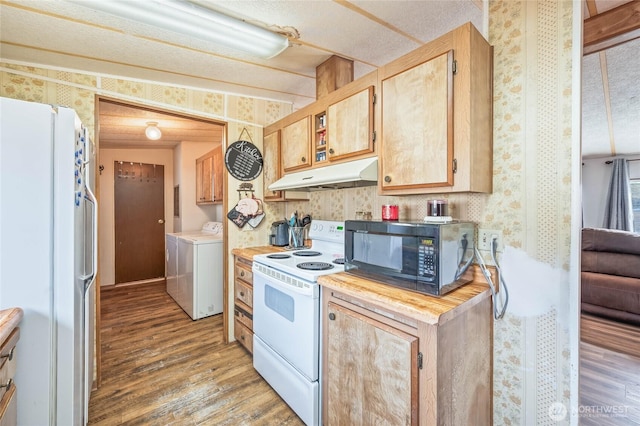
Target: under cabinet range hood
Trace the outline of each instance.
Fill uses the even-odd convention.
[[[313,190],[334,189],[377,185],[378,170],[377,157],[362,159],[288,174],[283,177],[269,186],[268,189],[273,191],[280,190],[300,189]]]

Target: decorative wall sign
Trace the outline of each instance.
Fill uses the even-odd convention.
[[[225,164],[228,171],[234,178],[243,181],[248,181],[256,179],[262,171],[263,167],[263,158],[259,149],[251,142],[243,140],[239,140],[230,144],[225,153]],[[240,136],[247,130],[245,128]]]

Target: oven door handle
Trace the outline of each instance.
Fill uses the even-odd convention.
[[[278,280],[258,270],[253,269],[254,281],[254,287],[260,283],[256,280],[256,276],[257,277],[261,278],[262,283],[267,284],[283,292],[296,293],[305,296],[313,296],[313,290],[312,286],[301,288],[297,286],[287,284],[283,284]]]

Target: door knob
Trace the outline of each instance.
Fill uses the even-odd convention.
[[[159,219],[158,222],[159,224],[163,224],[166,222],[162,219]]]

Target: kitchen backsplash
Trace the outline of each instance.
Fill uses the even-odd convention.
[[[438,194],[395,196],[384,196],[378,195],[376,186],[354,188],[333,190],[316,191],[310,192],[310,201],[289,202],[285,213],[290,213],[294,210],[311,213],[315,219],[334,220],[356,219],[356,212],[371,212],[372,220],[381,220],[382,205],[389,204],[395,204],[399,206],[399,221],[422,221],[427,214],[427,204],[429,199],[444,199],[448,201],[449,215],[455,219],[472,221],[478,223],[482,220],[481,213],[489,196],[485,194]]]

